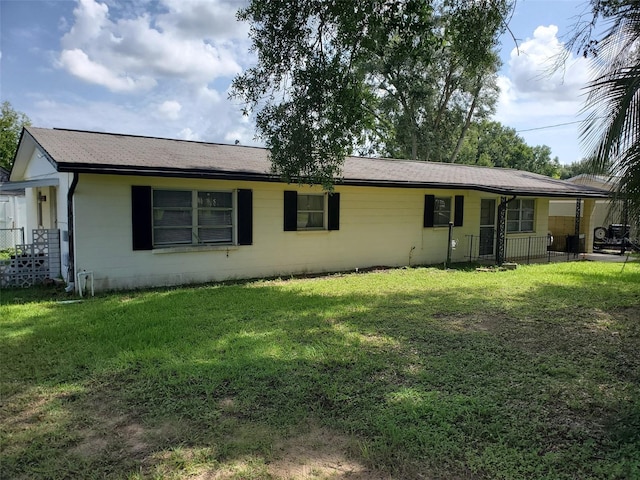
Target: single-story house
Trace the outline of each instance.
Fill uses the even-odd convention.
[[[10,179],[17,187],[26,188],[29,227],[60,231],[60,275],[69,282],[92,275],[96,290],[120,289],[299,274],[355,270],[375,266],[427,265],[469,260],[478,255],[494,255],[498,263],[504,256],[505,239],[543,238],[542,249],[547,250],[549,199],[571,199],[590,208],[596,198],[607,197],[607,191],[518,170],[413,161],[356,157],[348,157],[333,192],[324,192],[321,187],[286,183],[272,173],[268,150],[262,148],[82,131],[27,127],[23,130]]]

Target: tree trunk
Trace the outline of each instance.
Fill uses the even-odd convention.
[[[472,118],[482,86],[481,76],[478,80],[476,89],[473,98],[472,102],[467,113],[465,121],[455,148],[450,158],[450,163],[455,163],[457,157],[461,148],[462,143],[465,137],[471,122]]]
[[[414,128],[414,130],[412,134],[412,160],[417,160],[417,135],[416,128]]]

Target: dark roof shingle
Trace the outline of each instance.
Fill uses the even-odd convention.
[[[264,181],[280,181],[272,174],[268,151],[263,148],[94,132],[27,127],[26,131],[49,157],[59,171],[215,178],[223,178]],[[343,166],[342,177],[336,184],[355,185],[394,186],[426,188],[472,189],[507,195],[535,195],[569,197],[606,197],[608,192],[604,190],[554,179],[534,173],[511,169],[428,162],[360,157],[347,157]]]

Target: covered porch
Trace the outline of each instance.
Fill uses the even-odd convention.
[[[539,231],[531,234],[511,234],[508,225],[510,221],[509,204],[518,198],[501,196],[497,210],[497,218],[486,220],[491,227],[480,227],[480,235],[466,235],[461,247],[465,253],[465,257],[472,262],[478,261],[500,265],[506,262],[530,263],[539,262],[566,261],[578,258],[579,254],[593,254],[594,230],[596,226],[593,221],[596,198],[577,198],[572,201],[572,217],[558,217],[561,221],[554,221],[550,215],[546,234]]]

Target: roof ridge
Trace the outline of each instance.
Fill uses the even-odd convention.
[[[530,174],[536,175],[547,179],[556,180],[561,180],[538,173],[526,171],[511,167],[494,166],[466,164],[451,162],[441,162],[411,159],[399,159],[387,157],[356,156],[355,156],[351,155],[346,158],[373,160],[374,161],[405,162],[403,163],[418,164],[445,165],[475,169],[510,171],[524,172]]]
[[[56,127],[49,128],[43,127],[29,126],[25,129],[50,130],[77,133],[81,133],[119,137],[127,137],[137,139],[145,139],[170,141],[203,145],[211,145],[233,147],[250,148],[263,150],[267,150],[266,147],[255,146],[251,145],[234,144],[217,142],[212,142],[192,140],[146,135],[111,132],[95,131]]]

